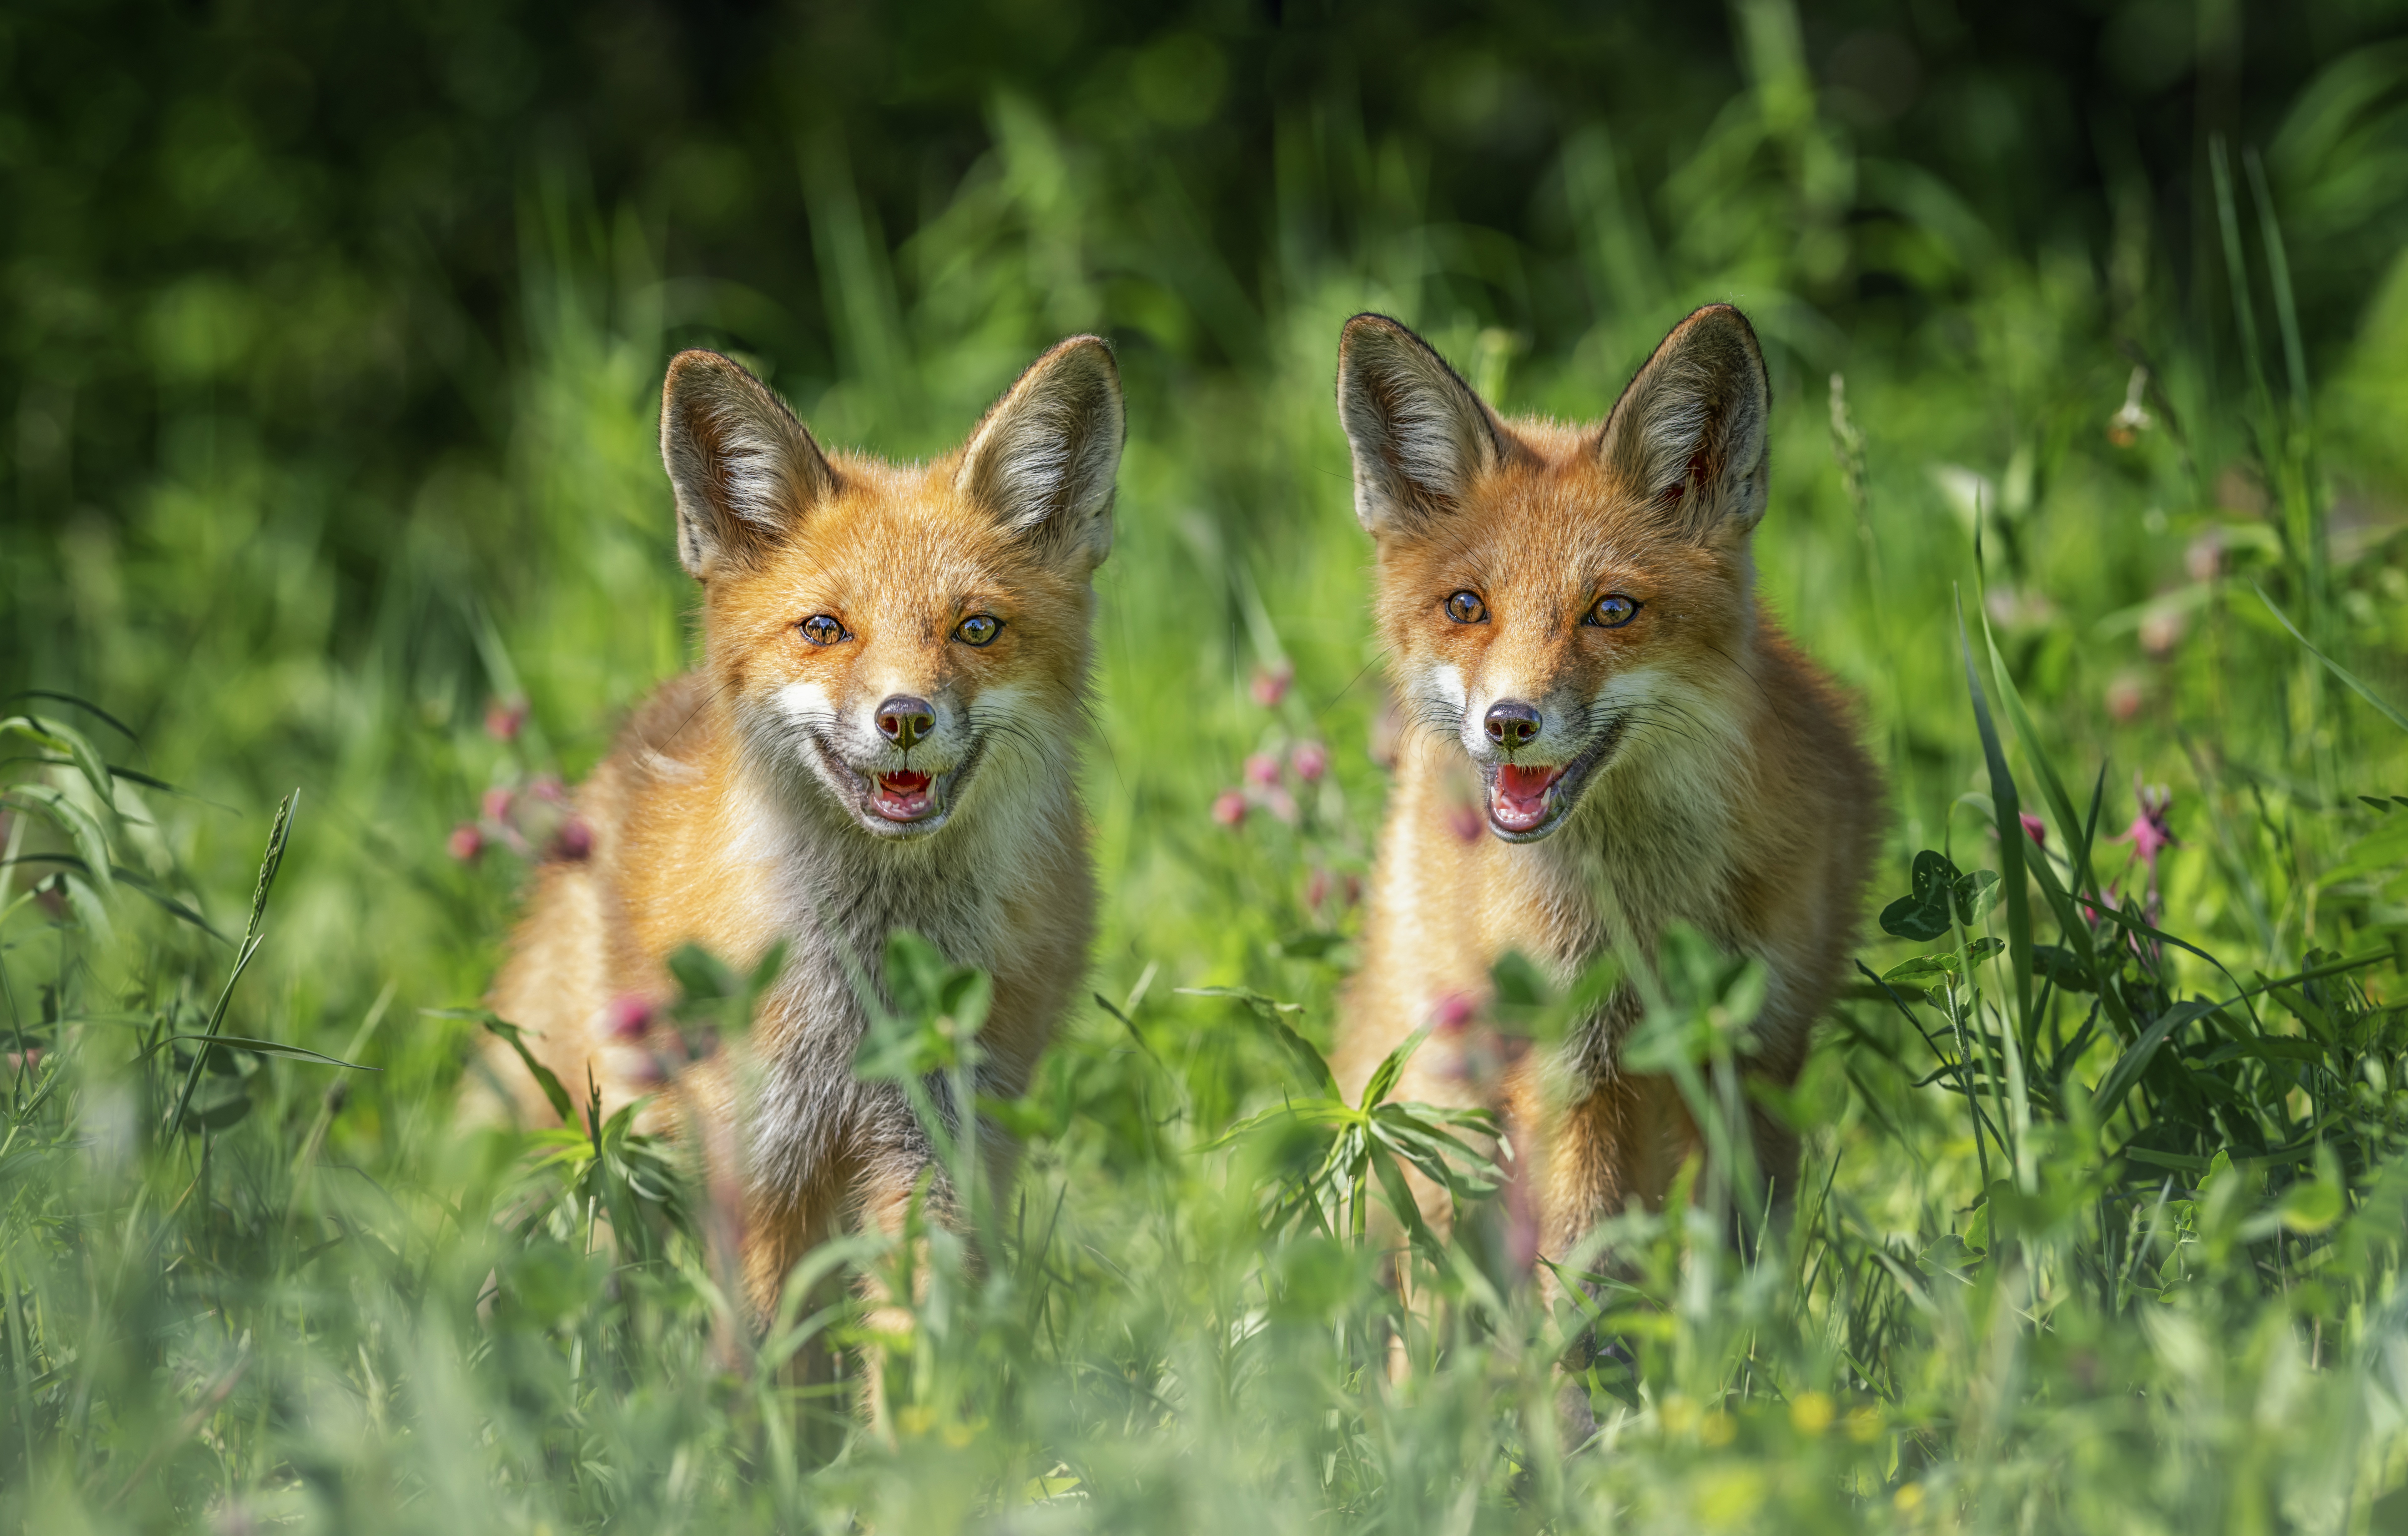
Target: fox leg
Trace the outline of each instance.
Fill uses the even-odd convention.
[[[899,1241],[910,1227],[912,1206],[919,1205],[923,1221],[959,1229],[960,1214],[956,1194],[910,1105],[898,1090],[882,1089],[862,1111],[861,1152],[853,1187],[859,1229]],[[862,1276],[859,1292],[871,1308],[865,1323],[874,1341],[863,1349],[861,1411],[880,1439],[891,1443],[895,1433],[886,1398],[886,1369],[889,1345],[908,1348],[917,1323],[911,1308],[900,1301],[888,1272],[872,1271]],[[908,1273],[912,1302],[925,1299],[933,1253],[925,1235],[911,1239],[908,1254],[897,1253],[895,1262]]]
[[[1699,1135],[1676,1085],[1670,1078],[1610,1070],[1575,1102],[1551,1104],[1535,1073],[1521,1076],[1512,1099],[1515,1126],[1543,1127],[1541,1134],[1526,1138],[1540,1160],[1533,1169],[1541,1299],[1552,1309],[1572,1285],[1591,1303],[1595,1299],[1593,1281],[1625,1268],[1611,1252],[1581,1257],[1578,1271],[1570,1268],[1600,1223],[1633,1209],[1660,1210],[1683,1162],[1700,1146]],[[1559,1362],[1555,1402],[1556,1430],[1568,1449],[1586,1442],[1597,1429],[1586,1389],[1579,1378],[1598,1352],[1616,1353],[1620,1347],[1589,1326],[1582,1328]]]

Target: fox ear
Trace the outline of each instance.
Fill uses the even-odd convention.
[[[1599,435],[1597,450],[1605,467],[1655,500],[1668,518],[1699,538],[1745,538],[1765,510],[1770,397],[1767,371],[1755,332],[1739,310],[1726,304],[1698,309],[1673,329],[1627,387]]]
[[[1112,543],[1111,505],[1125,427],[1123,399],[1112,352],[1102,338],[1086,335],[1062,341],[1031,365],[974,429],[963,452],[955,486],[1011,531],[1027,538],[1047,554],[1091,571],[1108,556]]]
[[[1356,514],[1363,526],[1376,537],[1420,532],[1432,518],[1456,505],[1479,476],[1511,454],[1513,446],[1490,409],[1420,337],[1389,317],[1366,312],[1351,319],[1341,332],[1337,388],[1340,414],[1352,449]]]
[[[751,565],[798,524],[812,506],[835,490],[835,472],[807,430],[763,382],[734,361],[707,350],[681,352],[669,365],[663,390],[662,455],[676,495],[681,563],[699,581]]]

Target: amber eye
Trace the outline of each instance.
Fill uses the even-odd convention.
[[[1485,605],[1478,595],[1467,590],[1455,592],[1445,600],[1444,608],[1449,617],[1456,623],[1469,624],[1486,622]]]
[[[974,614],[963,619],[957,625],[953,633],[955,638],[974,647],[983,647],[991,643],[1000,632],[1002,622],[989,614]]]
[[[805,639],[814,645],[827,646],[846,638],[846,632],[838,620],[829,614],[815,614],[805,620],[797,626]]]
[[[1619,627],[1627,624],[1636,616],[1641,606],[1639,601],[1619,594],[1611,594],[1598,598],[1585,622],[1602,627]]]

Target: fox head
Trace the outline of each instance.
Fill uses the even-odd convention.
[[[1717,750],[1732,732],[1756,627],[1750,537],[1765,507],[1769,389],[1761,352],[1749,323],[1733,308],[1714,305],[1689,315],[1657,348],[1600,425],[1502,420],[1416,335],[1383,315],[1357,315],[1342,331],[1337,395],[1353,453],[1356,514],[1378,544],[1378,618],[1409,711],[1461,746],[1483,780],[1489,826],[1508,842],[1535,842],[1563,826],[1601,775]]]
[[[746,759],[814,808],[884,840],[933,835],[992,778],[1067,777],[1082,724],[1094,570],[1110,553],[1114,481],[1125,428],[1116,366],[1105,342],[1086,336],[1061,343],[1033,364],[956,451],[927,465],[900,467],[865,457],[827,454],[764,383],[725,356],[692,350],[672,360],[664,388],[662,453],[675,490],[681,561],[702,585],[709,682],[730,706]]]

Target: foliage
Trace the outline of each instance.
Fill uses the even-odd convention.
[[[676,108],[677,49],[610,9],[580,33],[531,9],[73,27],[43,12],[0,20],[0,169],[16,194],[0,599],[0,1519],[40,1530],[1049,1529],[2389,1529],[2408,1504],[2408,600],[2397,404],[2408,395],[2400,53],[2383,15],[2328,6],[2280,28],[2236,6],[2168,32],[2149,6],[2077,18],[2019,50],[2009,22],[1927,6],[1831,17],[1749,0],[1728,21],[1323,16],[1005,22],[940,7],[898,23],[720,19],[727,80],[818,84]],[[668,351],[708,341],[758,361],[823,436],[902,456],[941,448],[1042,344],[1091,325],[1120,341],[1133,425],[1100,604],[1088,802],[1105,903],[1094,986],[1021,1100],[972,1099],[987,982],[898,935],[858,1070],[906,1085],[946,1164],[906,1232],[816,1249],[757,1329],[734,1299],[732,1191],[566,1083],[556,1128],[464,1128],[454,1115],[526,857],[587,837],[566,796],[627,706],[692,654],[652,419]],[[1626,1060],[1674,1078],[1711,1141],[1770,1113],[1806,1141],[1795,1210],[1769,1222],[1742,1157],[1690,1168],[1667,1211],[1622,1215],[1534,1285],[1512,1179],[1531,1155],[1482,1115],[1394,1099],[1402,1054],[1350,1103],[1324,1060],[1398,726],[1383,702],[1327,374],[1339,323],[1367,307],[1414,322],[1507,409],[1591,418],[1684,307],[1712,296],[1757,316],[1776,380],[1772,507],[1758,541],[1769,606],[1859,697],[1894,814],[1853,985],[1794,1090],[1738,1080],[1763,976],[1690,934],[1559,986],[1518,960],[1434,1018],[1481,1064],[1543,1048],[1626,976],[1645,1001]],[[695,951],[679,958],[678,1049],[733,1050],[776,961],[740,974]],[[2101,70],[2086,160],[2051,79]],[[1411,1167],[1455,1205],[1442,1242],[1400,1186]],[[853,1412],[873,1342],[891,1416],[880,1434]]]

